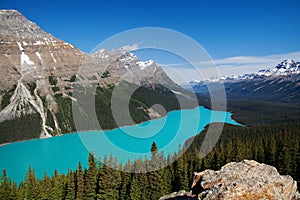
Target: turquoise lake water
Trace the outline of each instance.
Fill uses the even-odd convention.
[[[186,140],[202,131],[207,124],[214,122],[225,122],[230,124],[239,125],[238,123],[231,119],[231,113],[219,111],[212,111],[201,106],[193,109],[183,110],[178,110],[170,112],[164,117],[158,119],[152,120],[136,125],[118,128],[113,130],[99,131],[92,131],[70,134],[44,139],[39,139],[22,142],[18,142],[2,146],[0,146],[0,170],[6,169],[8,175],[14,181],[21,182],[24,178],[29,166],[34,169],[37,177],[42,178],[45,171],[51,176],[56,168],[61,173],[67,173],[68,169],[75,169],[80,161],[85,168],[89,151],[93,151],[95,155],[103,158],[104,155],[112,155],[117,157],[118,161],[125,162],[129,159],[133,159],[150,155],[150,148],[153,141],[156,142],[160,150],[164,151],[165,155],[172,153],[178,149],[178,144],[183,145]]]

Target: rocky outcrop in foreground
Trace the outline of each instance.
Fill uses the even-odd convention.
[[[285,199],[283,200],[299,199],[299,192],[297,195],[297,186],[296,181],[293,180],[291,176],[284,176],[279,174],[276,168],[265,164],[261,164],[252,160],[245,160],[241,162],[235,162],[229,163],[222,167],[220,171],[207,170],[195,174],[192,186],[192,191],[190,192],[181,191],[177,193],[173,193],[167,196],[161,197],[160,200],[173,199],[203,199],[207,200],[226,199],[236,200],[245,199]]]

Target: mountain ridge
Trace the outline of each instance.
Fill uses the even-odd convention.
[[[222,84],[224,85],[226,91],[227,99],[231,100],[248,99],[253,99],[266,101],[277,102],[292,103],[299,104],[300,100],[299,89],[300,91],[300,62],[295,62],[292,60],[288,59],[283,61],[277,65],[273,68],[265,70],[261,70],[256,73],[248,74],[240,76],[231,77],[215,79],[214,80],[202,81],[191,82],[192,89],[197,93],[203,95],[208,96],[209,92],[208,88],[214,91],[215,86]]]
[[[97,118],[107,130],[116,126],[110,109],[112,90],[124,81],[126,90],[137,90],[135,96],[129,100],[134,102],[129,105],[135,122],[145,121],[154,116],[160,117],[159,110],[151,109],[152,104],[161,103],[166,106],[167,110],[180,108],[175,95],[172,91],[177,92],[177,96],[185,102],[187,106],[191,102],[190,93],[179,86],[170,79],[160,66],[153,61],[142,62],[136,55],[121,48],[117,50],[100,50],[91,55],[84,53],[72,45],[45,32],[36,24],[30,21],[19,12],[15,10],[0,10],[0,103],[0,143],[8,142],[39,137],[43,138],[76,131],[72,111],[72,104],[78,100],[73,95],[77,85],[82,85],[85,89],[94,87],[97,105]],[[155,100],[143,94],[152,95],[159,98]],[[88,118],[89,114],[85,111],[84,116]],[[101,56],[101,52],[105,52],[105,56]],[[33,127],[40,127],[33,131]],[[18,132],[13,134],[12,130]],[[23,121],[20,123],[21,117]]]
[[[221,82],[232,81],[249,80],[257,78],[273,77],[284,76],[300,74],[300,62],[295,62],[294,60],[290,59],[285,59],[275,67],[273,68],[262,69],[256,72],[243,74],[244,75],[219,76],[221,77],[212,77],[208,79],[202,81],[196,80],[190,82],[193,86],[193,84],[202,83],[210,83]]]

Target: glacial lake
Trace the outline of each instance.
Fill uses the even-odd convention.
[[[172,153],[177,150],[179,145],[183,146],[185,141],[201,132],[205,126],[213,122],[223,122],[235,125],[241,125],[231,119],[231,112],[214,111],[207,109],[202,106],[192,109],[171,111],[164,117],[144,122],[136,125],[118,128],[111,130],[82,132],[70,134],[44,139],[38,139],[21,142],[17,142],[2,146],[0,146],[0,170],[6,169],[9,177],[18,183],[24,179],[29,166],[34,169],[37,178],[42,178],[45,170],[50,177],[56,168],[61,173],[67,173],[68,169],[74,170],[78,166],[78,162],[81,162],[83,167],[87,167],[88,152],[93,151],[96,156],[102,158],[111,154],[117,158],[118,162],[126,162],[128,159],[133,160],[136,158],[149,156],[152,142],[156,142],[160,150],[164,151],[165,155]]]

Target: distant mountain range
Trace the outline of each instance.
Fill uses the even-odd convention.
[[[290,102],[298,104],[300,103],[300,62],[296,62],[290,59],[288,59],[283,61],[273,68],[265,69],[267,70],[259,70],[258,72],[249,74],[228,76],[224,76],[217,78],[211,78],[207,80],[201,81],[195,80],[190,82],[191,85],[194,91],[200,94],[205,95],[209,95],[208,87],[213,90],[217,84],[224,84],[226,90],[227,98],[230,99],[255,99],[279,102]]]
[[[76,131],[72,114],[72,102],[77,101],[72,96],[75,85],[83,85],[85,88],[96,84],[97,88],[95,95],[96,113],[102,128],[113,128],[117,126],[112,116],[110,108],[110,99],[114,87],[123,82],[127,89],[138,88],[131,98],[130,111],[135,123],[147,120],[154,116],[158,117],[164,113],[150,109],[153,104],[160,104],[165,105],[167,110],[179,109],[178,98],[185,102],[187,107],[191,103],[190,92],[175,84],[155,62],[151,60],[143,62],[135,55],[121,48],[117,50],[108,50],[102,49],[91,55],[84,53],[72,45],[45,32],[39,26],[25,18],[22,14],[15,10],[0,10],[0,130],[0,143],[43,137],[49,137],[60,134]],[[84,116],[89,119],[89,113],[81,109]]]
[[[201,81],[197,80],[194,80],[190,82],[193,85],[200,83],[209,83],[220,82],[235,81],[248,80],[260,78],[272,77],[276,77],[292,75],[300,74],[300,62],[296,62],[290,59],[286,59],[273,68],[264,69],[260,70],[257,72],[240,75],[223,76],[217,77],[212,77],[206,80]]]

